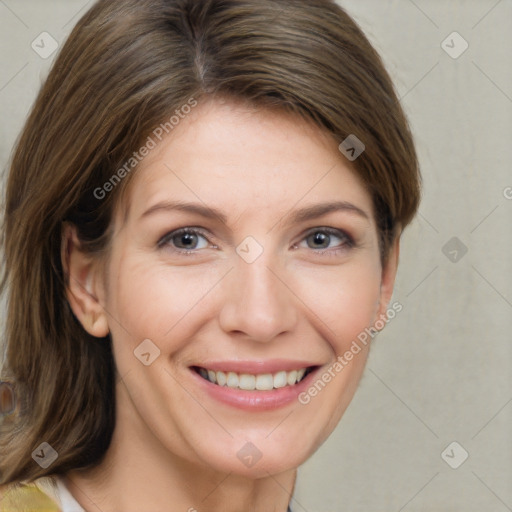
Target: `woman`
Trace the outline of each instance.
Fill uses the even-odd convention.
[[[355,392],[368,355],[370,339],[361,335],[381,329],[396,305],[390,303],[398,261],[400,234],[418,210],[420,179],[412,137],[390,79],[374,49],[351,18],[332,1],[248,0],[100,0],[84,15],[64,45],[38,97],[15,150],[7,184],[4,229],[5,270],[3,283],[8,297],[4,383],[13,392],[2,422],[0,474],[5,511],[28,506],[59,510],[286,511],[292,509],[296,469],[314,453],[337,425]]]

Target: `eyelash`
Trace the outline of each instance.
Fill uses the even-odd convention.
[[[325,256],[329,257],[336,256],[341,252],[355,247],[356,245],[353,238],[347,233],[342,230],[328,227],[318,227],[309,230],[300,241],[306,240],[310,236],[317,233],[322,233],[339,238],[343,242],[337,249],[327,249],[319,250],[311,249],[316,253],[323,257]],[[158,241],[157,246],[162,249],[169,247],[172,252],[184,255],[188,257],[194,257],[198,255],[198,249],[191,249],[172,248],[169,242],[174,238],[181,235],[188,234],[199,235],[206,239],[207,242],[210,243],[208,237],[202,229],[193,227],[185,227],[170,232],[166,234]],[[299,244],[294,244],[294,248],[298,245]],[[216,249],[218,247],[213,244]]]

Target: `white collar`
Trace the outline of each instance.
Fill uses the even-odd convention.
[[[61,478],[57,478],[56,483],[58,495],[62,512],[86,512],[75,499],[71,494],[65,485]]]
[[[61,512],[86,512],[84,510],[68,490],[61,477],[55,476],[50,477],[42,477],[35,482],[38,487],[55,501]]]

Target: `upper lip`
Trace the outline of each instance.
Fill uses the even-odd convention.
[[[269,360],[255,360],[207,361],[196,364],[191,366],[199,367],[215,371],[231,372],[238,373],[258,374],[275,373],[279,371],[288,371],[297,370],[314,366],[319,366],[318,364],[314,364],[310,361],[282,359],[273,359]]]

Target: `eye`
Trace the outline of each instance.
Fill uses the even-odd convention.
[[[321,250],[314,251],[321,254],[326,253],[336,253],[340,250],[346,250],[355,246],[354,241],[352,237],[343,231],[335,228],[321,227],[323,228],[316,228],[310,231],[303,240],[306,242],[308,248]],[[334,247],[331,245],[335,243]]]
[[[345,232],[338,229],[326,227],[311,229],[301,241],[307,243],[307,248],[314,249],[316,254],[325,255],[334,255],[340,251],[347,250],[355,246],[353,238]],[[187,255],[195,255],[201,249],[206,249],[210,243],[208,238],[201,229],[192,227],[185,227],[168,233],[161,238],[157,244],[159,248],[164,248],[176,253]],[[300,245],[296,244],[292,247],[296,248]],[[214,249],[218,246],[211,244]],[[332,243],[336,243],[333,248]]]
[[[190,227],[186,227],[168,233],[158,241],[158,247],[162,248],[164,247],[168,247],[173,251],[181,253],[190,254],[199,249],[203,249],[208,247],[209,242],[208,238],[199,229]],[[206,242],[201,243],[201,239]]]

